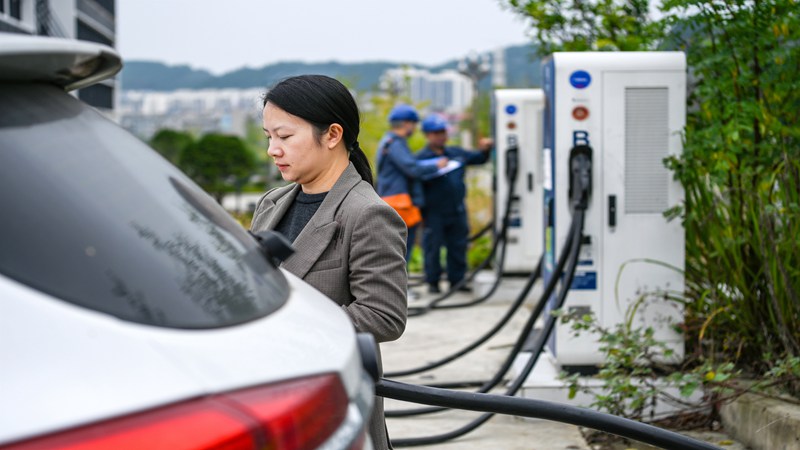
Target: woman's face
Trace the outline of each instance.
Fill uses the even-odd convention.
[[[318,178],[328,164],[330,154],[318,140],[310,123],[296,116],[290,114],[268,102],[265,106],[263,112],[263,129],[269,140],[268,155],[272,157],[284,180],[301,184],[306,184]]]

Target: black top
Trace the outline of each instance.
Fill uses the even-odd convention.
[[[328,193],[326,192],[315,194],[307,194],[300,191],[292,204],[284,216],[278,224],[275,230],[284,235],[290,242],[294,242],[297,237],[316,212]]]

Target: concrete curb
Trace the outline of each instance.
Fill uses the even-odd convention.
[[[753,394],[745,394],[731,402],[722,406],[720,412],[723,425],[726,431],[740,441],[756,450],[800,450],[800,405],[793,404],[773,398],[766,398]]]

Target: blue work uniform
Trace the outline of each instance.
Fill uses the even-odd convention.
[[[488,161],[491,152],[470,151],[457,147],[445,146],[443,154],[438,154],[426,146],[416,154],[417,159],[422,160],[444,156],[453,161],[461,162],[461,166],[443,175],[422,181],[425,204],[422,210],[424,224],[423,241],[425,281],[429,284],[438,286],[442,271],[440,259],[440,249],[444,246],[447,252],[446,261],[447,276],[451,286],[459,282],[464,278],[467,267],[466,257],[469,229],[465,204],[466,188],[464,180],[466,166],[482,164]]]
[[[409,193],[415,206],[422,208],[425,203],[422,187],[420,181],[420,177],[434,175],[438,169],[435,165],[425,164],[417,160],[409,149],[406,139],[390,131],[385,134],[379,143],[378,149],[376,153],[378,173],[377,180],[377,194],[382,197],[405,193]],[[415,241],[417,225],[408,228],[406,260],[409,260],[412,248]]]

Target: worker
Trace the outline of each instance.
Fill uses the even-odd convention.
[[[399,212],[408,227],[406,261],[410,259],[418,225],[422,219],[420,209],[425,205],[420,180],[423,176],[431,176],[447,164],[447,158],[440,157],[424,162],[415,159],[406,140],[415,132],[420,116],[412,106],[405,104],[399,104],[392,109],[389,114],[390,129],[380,141],[376,153],[378,173],[377,178],[377,194]]]
[[[424,226],[422,241],[424,260],[425,281],[428,285],[428,292],[435,294],[441,292],[439,284],[442,272],[440,253],[442,247],[446,248],[446,268],[447,276],[451,289],[464,279],[467,267],[466,255],[469,231],[468,219],[465,202],[466,188],[464,179],[466,166],[482,164],[488,161],[494,140],[487,138],[479,139],[479,151],[467,150],[460,147],[446,145],[448,138],[448,122],[441,114],[431,114],[422,121],[422,129],[426,139],[426,146],[416,154],[418,160],[425,161],[435,158],[444,157],[448,159],[454,169],[440,175],[424,179],[422,183],[425,202],[422,211]],[[469,287],[463,285],[460,290],[469,291]]]

